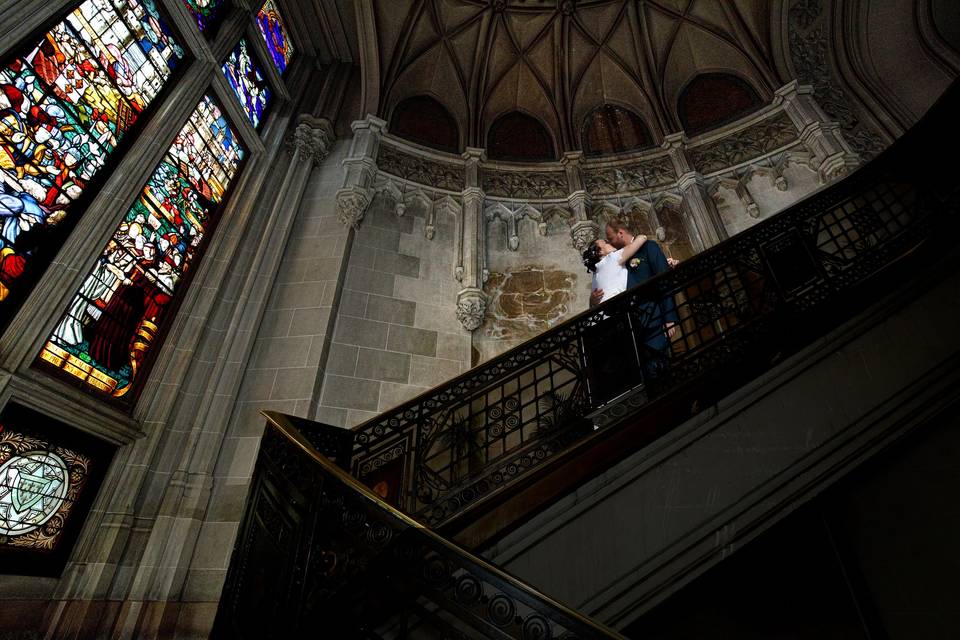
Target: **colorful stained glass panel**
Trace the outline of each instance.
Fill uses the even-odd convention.
[[[14,402],[9,402],[0,414],[0,572],[37,575],[56,575],[62,569],[111,458],[111,447],[61,422]]]
[[[288,35],[285,25],[274,0],[266,0],[257,15],[257,23],[265,42],[273,63],[281,74],[285,71],[293,57],[295,50],[294,46]]]
[[[121,139],[157,95],[185,53],[173,39],[153,0],[86,0],[32,45],[0,66],[0,268],[0,319],[12,315],[12,295],[27,282],[26,275],[42,267],[34,258],[42,249],[55,250],[53,229],[73,214],[72,205],[103,167]]]
[[[93,389],[115,397],[127,396],[143,376],[148,356],[157,346],[157,335],[183,278],[199,257],[198,253],[243,158],[245,150],[214,100],[207,96],[198,105],[119,226],[44,347],[39,358]]]
[[[212,35],[226,11],[227,4],[226,0],[183,0],[183,2],[192,15],[197,24],[200,31]]]
[[[245,39],[241,39],[221,68],[237,97],[255,128],[259,127],[272,95],[264,76]]]
[[[64,524],[85,484],[90,468],[91,458],[65,447],[53,445],[48,439],[27,434],[4,422],[0,422],[0,545],[7,547],[21,547],[47,551],[53,550],[59,539]]]

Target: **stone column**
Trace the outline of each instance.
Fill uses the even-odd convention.
[[[599,236],[599,226],[594,222],[588,219],[587,210],[589,196],[584,187],[582,171],[583,154],[579,151],[566,153],[561,161],[565,169],[570,194],[567,199],[568,206],[573,215],[570,234],[573,247],[581,254]]]
[[[686,152],[687,141],[683,132],[667,135],[662,146],[667,150],[674,165],[683,202],[683,208],[693,226],[699,251],[709,248],[727,238],[728,234],[724,226],[715,202],[707,193],[703,178],[691,163]]]
[[[795,80],[775,91],[774,105],[782,104],[784,110],[800,133],[800,140],[813,156],[813,165],[817,170],[821,183],[825,183],[847,174],[860,163],[860,159],[841,135],[839,123],[830,120],[813,98],[813,88],[807,85],[801,85]]]
[[[462,194],[463,204],[457,240],[458,244],[456,274],[463,287],[457,295],[457,318],[467,330],[474,331],[482,324],[489,299],[483,291],[483,286],[489,276],[489,272],[486,266],[486,228],[483,209],[485,195],[480,186],[480,163],[486,159],[483,149],[468,148],[463,155],[465,162],[465,188]]]
[[[343,186],[336,194],[338,217],[342,223],[357,230],[373,197],[373,186],[377,171],[376,160],[382,134],[386,128],[386,122],[369,114],[366,119],[354,122],[351,127],[354,134],[351,144],[349,155],[343,162],[345,173]]]

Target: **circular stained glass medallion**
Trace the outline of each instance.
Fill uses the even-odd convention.
[[[69,475],[66,463],[57,455],[48,451],[33,451],[12,457],[0,466],[0,535],[19,536],[32,532],[47,522],[63,505],[69,486]]]

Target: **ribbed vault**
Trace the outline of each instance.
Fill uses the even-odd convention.
[[[768,0],[456,0],[395,0],[369,3],[361,12],[361,56],[375,64],[364,64],[365,109],[388,118],[398,102],[415,95],[430,95],[442,103],[462,125],[466,145],[484,147],[490,124],[511,110],[529,114],[547,126],[563,151],[582,148],[581,132],[586,116],[602,104],[623,105],[639,115],[656,139],[682,129],[676,105],[682,89],[699,73],[729,73],[747,82],[766,101],[783,81],[775,69]]]

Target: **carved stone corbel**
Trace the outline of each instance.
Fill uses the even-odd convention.
[[[600,230],[598,225],[594,222],[589,220],[574,222],[570,232],[572,243],[575,249],[581,253],[587,249],[591,243],[598,239]]]
[[[292,133],[286,140],[286,147],[291,156],[295,156],[298,152],[302,156],[310,161],[315,165],[320,165],[329,154],[335,140],[335,135],[333,127],[329,120],[322,118],[318,118],[308,114],[300,114],[297,119],[297,125]]]
[[[340,222],[357,230],[373,197],[377,172],[376,159],[379,150],[381,136],[386,126],[386,122],[370,115],[366,119],[357,121],[352,124],[353,137],[349,155],[343,162],[345,174],[342,188],[335,194],[337,215]]]
[[[467,331],[473,331],[480,327],[483,323],[488,302],[487,296],[480,288],[474,287],[466,287],[458,293],[456,313],[458,320]]]
[[[371,200],[371,196],[369,190],[365,190],[357,187],[347,187],[339,190],[336,194],[336,206],[338,219],[342,224],[350,226],[354,229],[358,229]]]

